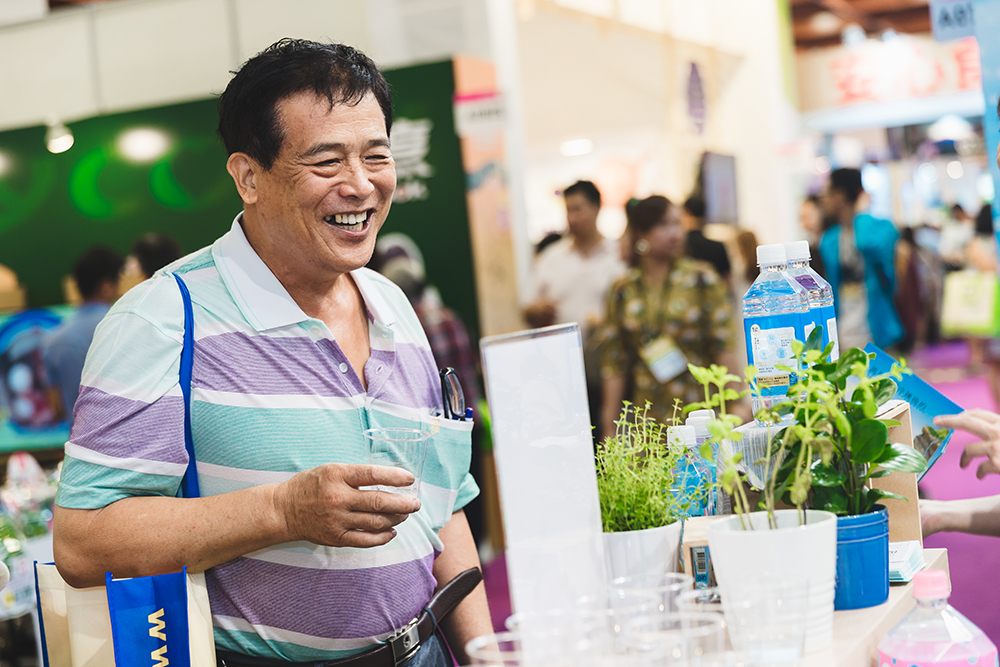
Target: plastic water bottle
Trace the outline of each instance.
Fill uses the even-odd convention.
[[[981,630],[948,604],[949,588],[948,576],[942,570],[927,570],[917,574],[913,581],[913,592],[917,606],[884,637],[878,646],[878,667],[894,667],[902,664],[908,667],[996,667],[998,659],[997,648]]]
[[[715,419],[715,411],[710,409],[704,409],[691,412],[685,422],[686,426],[694,427],[695,443],[693,450],[688,453],[696,456],[707,471],[707,480],[714,485],[717,478],[717,464],[718,448],[716,444],[711,445],[713,453],[712,460],[707,460],[700,454],[701,446],[711,440],[711,434],[708,428],[708,424]],[[716,493],[713,487],[707,498],[703,513],[710,516],[718,513]]]
[[[705,515],[707,507],[706,498],[702,495],[702,491],[708,482],[712,481],[711,473],[708,467],[708,462],[700,455],[695,426],[684,425],[671,428],[670,432],[672,437],[683,443],[686,448],[686,452],[675,473],[675,487],[683,492],[687,498],[699,497],[698,502],[690,505],[685,513],[688,517]]]
[[[833,291],[829,283],[810,267],[811,254],[808,241],[803,240],[784,244],[788,265],[787,274],[793,277],[807,292],[809,303],[809,321],[804,328],[804,334],[808,337],[815,326],[823,326],[823,348],[830,342],[835,342],[829,360],[834,361],[839,358],[839,347]]]
[[[757,368],[757,381],[762,397],[752,396],[753,413],[784,399],[790,386],[797,382],[797,362],[793,356],[792,343],[795,339],[805,341],[805,325],[810,311],[807,291],[786,272],[787,266],[784,246],[779,244],[757,246],[757,257],[760,274],[743,298],[743,312],[748,361]],[[779,369],[779,365],[790,367],[792,372]]]

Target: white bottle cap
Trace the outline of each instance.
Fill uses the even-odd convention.
[[[784,245],[780,244],[769,244],[758,246],[756,251],[757,255],[757,262],[759,266],[778,264],[783,264],[787,262]]]
[[[682,426],[670,427],[670,435],[671,441],[675,440],[679,443],[682,443],[689,448],[696,446],[697,442],[697,435],[693,426],[681,425]]]
[[[807,260],[811,259],[811,254],[808,241],[802,240],[784,244],[786,257],[788,262]]]
[[[705,438],[710,437],[710,433],[708,429],[709,422],[713,421],[715,417],[705,416],[689,416],[685,422],[687,426],[693,427],[695,432],[696,438]]]

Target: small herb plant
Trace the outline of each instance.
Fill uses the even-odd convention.
[[[603,532],[621,532],[647,529],[668,525],[678,520],[708,489],[699,489],[694,495],[678,491],[675,483],[676,471],[684,456],[686,449],[684,442],[670,441],[668,426],[677,425],[680,421],[675,417],[670,425],[661,424],[648,416],[649,404],[641,411],[626,401],[616,427],[615,435],[607,437],[597,449],[597,476]],[[675,416],[679,408],[675,404]]]
[[[904,364],[894,364],[890,372],[868,377],[870,356],[859,348],[850,348],[835,361],[824,362],[830,355],[832,344],[820,350],[822,327],[817,327],[804,343],[793,341],[793,352],[799,363],[798,381],[788,389],[789,399],[773,407],[776,414],[792,414],[794,423],[783,429],[772,442],[768,453],[777,457],[773,478],[777,496],[798,507],[809,501],[810,506],[842,516],[870,513],[882,498],[904,498],[897,494],[869,487],[870,480],[895,472],[919,473],[927,469],[927,460],[910,445],[889,442],[888,427],[900,425],[899,421],[876,418],[877,410],[896,394],[896,381],[909,371]],[[849,388],[848,379],[852,377],[858,380]]]

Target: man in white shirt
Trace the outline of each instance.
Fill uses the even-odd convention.
[[[525,318],[532,327],[574,322],[579,324],[584,341],[585,357],[592,422],[600,414],[601,396],[599,361],[595,345],[588,343],[588,338],[603,319],[607,292],[613,281],[622,275],[626,268],[620,257],[617,243],[601,235],[596,224],[601,205],[601,194],[591,181],[578,181],[563,191],[567,213],[567,233],[563,238],[547,247],[536,259],[533,300],[525,309]],[[595,430],[595,436],[599,441],[602,435]]]
[[[546,248],[536,259],[532,302],[525,309],[525,318],[534,328],[560,323],[578,322],[585,337],[603,317],[607,290],[613,281],[624,273],[625,267],[619,256],[617,243],[602,236],[597,227],[597,219],[601,204],[601,194],[591,181],[578,181],[563,191],[567,212],[567,233],[562,239]]]

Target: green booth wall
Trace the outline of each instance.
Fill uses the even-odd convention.
[[[53,155],[45,149],[45,126],[0,132],[0,262],[15,270],[27,292],[30,307],[63,303],[62,277],[70,273],[75,258],[92,245],[108,245],[125,255],[136,238],[150,231],[164,232],[178,240],[187,253],[209,244],[226,232],[242,205],[225,167],[226,154],[215,132],[217,122],[215,98],[86,119],[69,124],[76,141],[68,152]],[[387,71],[386,76],[393,90],[396,124],[405,131],[397,157],[400,186],[383,233],[402,232],[411,236],[424,253],[429,281],[439,288],[444,302],[460,315],[476,341],[477,325],[475,291],[465,195],[465,178],[453,117],[454,76],[451,60]],[[156,128],[173,139],[167,152],[151,163],[128,161],[117,148],[122,133],[137,128]]]

